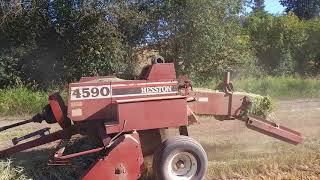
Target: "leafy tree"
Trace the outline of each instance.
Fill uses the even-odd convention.
[[[244,47],[238,46],[234,39],[241,35],[241,29],[238,22],[238,14],[242,6],[241,1],[223,1],[219,0],[211,1],[206,0],[200,1],[187,0],[185,1],[166,1],[163,7],[163,15],[161,20],[155,28],[157,30],[154,33],[157,38],[156,44],[161,53],[165,55],[168,60],[174,62],[178,68],[179,72],[188,74],[194,77],[198,76],[203,77],[214,77],[227,69],[233,69],[241,66],[243,58],[242,57],[245,51],[242,51]]]
[[[264,3],[266,2],[263,0],[251,0],[252,5],[253,4],[252,8],[253,12],[260,11],[264,11],[265,5]]]
[[[18,78],[25,82],[29,82],[33,81],[35,77],[40,77],[38,73],[36,76],[37,69],[36,64],[42,60],[37,59],[38,54],[42,53],[42,46],[40,46],[40,42],[47,42],[50,36],[48,36],[52,31],[49,17],[47,11],[48,6],[47,1],[41,0],[34,0],[32,8],[28,9],[20,8],[22,7],[13,6],[9,6],[0,20],[0,51],[2,62],[2,71],[1,75],[2,81],[1,86],[11,85]],[[11,79],[7,77],[12,77]]]
[[[320,15],[320,0],[280,0],[280,3],[284,6],[286,7],[286,12],[290,12],[291,11],[295,13],[299,18],[306,19],[310,19],[312,18]]]
[[[307,62],[307,59],[302,57],[303,53],[303,47],[308,37],[306,33],[305,26],[304,22],[292,13],[290,13],[286,16],[282,16],[278,17],[267,13],[263,14],[252,14],[248,19],[246,23],[246,27],[251,38],[251,42],[255,48],[256,54],[258,58],[261,65],[270,73],[274,75],[293,75],[297,70],[300,74],[304,74]]]
[[[145,10],[140,2],[130,1],[112,1],[100,3],[93,2],[88,1],[75,8],[74,3],[62,0],[58,0],[54,3],[56,10],[56,20],[55,22],[57,30],[64,38],[65,50],[64,61],[68,80],[78,79],[82,76],[99,75],[107,75],[119,72],[125,72],[125,76],[129,76],[130,63],[134,63],[130,59],[133,49],[142,44],[147,30],[146,26],[147,16]]]
[[[306,66],[305,73],[308,75],[316,75],[320,73],[320,49],[318,48],[320,45],[320,40],[319,42],[320,36],[320,18],[315,18],[313,19],[305,22],[306,26],[306,33],[308,34],[308,38],[302,49],[303,53],[302,59],[308,59],[305,63],[307,67]]]

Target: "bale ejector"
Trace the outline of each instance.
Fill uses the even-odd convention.
[[[173,63],[165,63],[163,58],[159,56],[153,59],[151,64],[144,68],[138,80],[125,80],[114,77],[82,77],[79,82],[69,84],[69,93],[67,105],[65,104],[61,96],[56,92],[49,95],[48,104],[43,108],[43,112],[36,115],[28,120],[0,128],[0,131],[28,123],[45,121],[50,124],[57,123],[61,126],[61,130],[48,134],[46,128],[13,140],[14,146],[0,151],[0,157],[4,158],[18,152],[59,140],[54,155],[49,159],[49,164],[65,164],[69,159],[94,153],[99,153],[99,157],[83,175],[81,179],[87,180],[92,179],[107,179],[114,180],[123,179],[132,180],[139,179],[145,168],[144,163],[144,157],[153,154],[153,171],[157,180],[193,180],[204,179],[208,165],[206,152],[197,141],[188,136],[188,125],[199,123],[196,115],[214,115],[226,120],[235,119],[243,121],[249,128],[292,144],[297,144],[303,141],[301,134],[288,128],[263,119],[250,117],[247,113],[252,102],[247,94],[234,93],[230,79],[230,73],[226,73],[222,85],[223,91],[219,92],[193,91],[191,81],[185,79],[177,79]],[[98,142],[98,147],[91,149],[70,154],[65,153],[69,140],[76,134],[89,136]],[[166,130],[170,128],[175,128],[179,130],[179,136],[166,136]],[[29,137],[40,136],[41,137],[26,141]]]

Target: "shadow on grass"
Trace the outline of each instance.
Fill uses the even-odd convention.
[[[10,162],[10,167],[6,167],[4,168],[10,168],[10,171],[14,171],[17,175],[11,178],[12,179],[28,179],[42,180],[69,179],[67,180],[77,179],[89,168],[91,164],[95,162],[97,155],[93,154],[77,158],[71,159],[71,165],[57,166],[50,166],[47,164],[49,159],[54,152],[54,148],[44,148],[40,149],[35,149],[18,153],[5,160],[0,161],[0,163],[6,163]],[[66,154],[77,152],[89,149],[95,147],[95,144],[89,142],[87,138],[81,138],[73,141],[71,145],[66,148]],[[17,168],[22,170],[17,174]],[[1,171],[0,174],[0,179],[4,179],[1,176]]]

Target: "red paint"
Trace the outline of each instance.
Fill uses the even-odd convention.
[[[227,94],[223,92],[204,92],[200,91],[202,92],[192,92],[191,96],[195,98],[195,101],[193,101],[188,104],[190,108],[195,114],[212,115],[223,115],[236,117],[240,112],[240,108],[242,104],[242,100],[245,96],[246,95],[236,94]]]
[[[184,126],[188,124],[187,115],[187,107],[186,101],[184,96],[166,96],[162,97],[156,97],[136,99],[122,100],[117,100],[117,123],[114,125],[111,124],[106,126],[108,133],[115,133],[121,131],[124,121],[128,121],[124,131],[155,129],[167,127],[175,127]]]
[[[60,93],[53,93],[49,95],[49,103],[55,118],[60,126],[64,129],[65,129],[71,126],[71,122],[69,118],[67,116],[67,110],[61,97],[59,94]]]
[[[130,134],[126,134],[122,136],[115,142],[113,146],[104,158],[98,159],[96,163],[86,172],[82,178],[84,180],[134,180],[138,179],[141,175],[142,168],[144,167],[143,162],[143,158],[139,136],[137,132],[135,132]]]
[[[150,66],[147,76],[147,80],[151,81],[168,80],[175,80],[176,78],[176,74],[175,70],[174,65],[173,63],[160,63],[158,64],[154,64]]]
[[[283,126],[275,124],[275,123],[264,120],[259,118],[255,118],[249,117],[249,118],[247,122],[247,126],[252,129],[262,133],[278,139],[292,144],[297,144],[302,143],[303,139],[302,135],[300,133]]]

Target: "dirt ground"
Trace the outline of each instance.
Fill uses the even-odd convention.
[[[258,133],[246,128],[244,123],[236,120],[228,121],[219,121],[209,117],[201,117],[201,124],[189,127],[190,135],[201,143],[207,152],[209,163],[208,175],[206,179],[301,179],[320,179],[320,99],[301,99],[299,100],[284,100],[278,101],[275,113],[277,117],[277,122],[300,132],[304,135],[305,139],[303,144],[296,146],[290,145]],[[16,128],[16,131],[11,131],[0,134],[0,149],[10,144],[8,139],[28,132],[35,128],[48,127],[45,123],[44,124],[30,125],[23,128]],[[14,120],[7,121],[8,117],[0,117],[0,126],[14,122]],[[53,126],[54,130],[58,126]],[[17,117],[12,118],[17,120]],[[24,165],[20,163],[19,166]]]
[[[275,113],[277,118],[277,123],[281,124],[300,132],[304,135],[305,139],[303,144],[296,146],[288,144],[264,135],[246,128],[245,123],[237,121],[213,121],[204,117],[200,125],[191,127],[190,132],[191,136],[200,141],[208,154],[209,164],[209,170],[207,179],[320,179],[320,170],[319,166],[320,160],[320,106],[320,99],[301,99],[297,100],[278,101]]]

